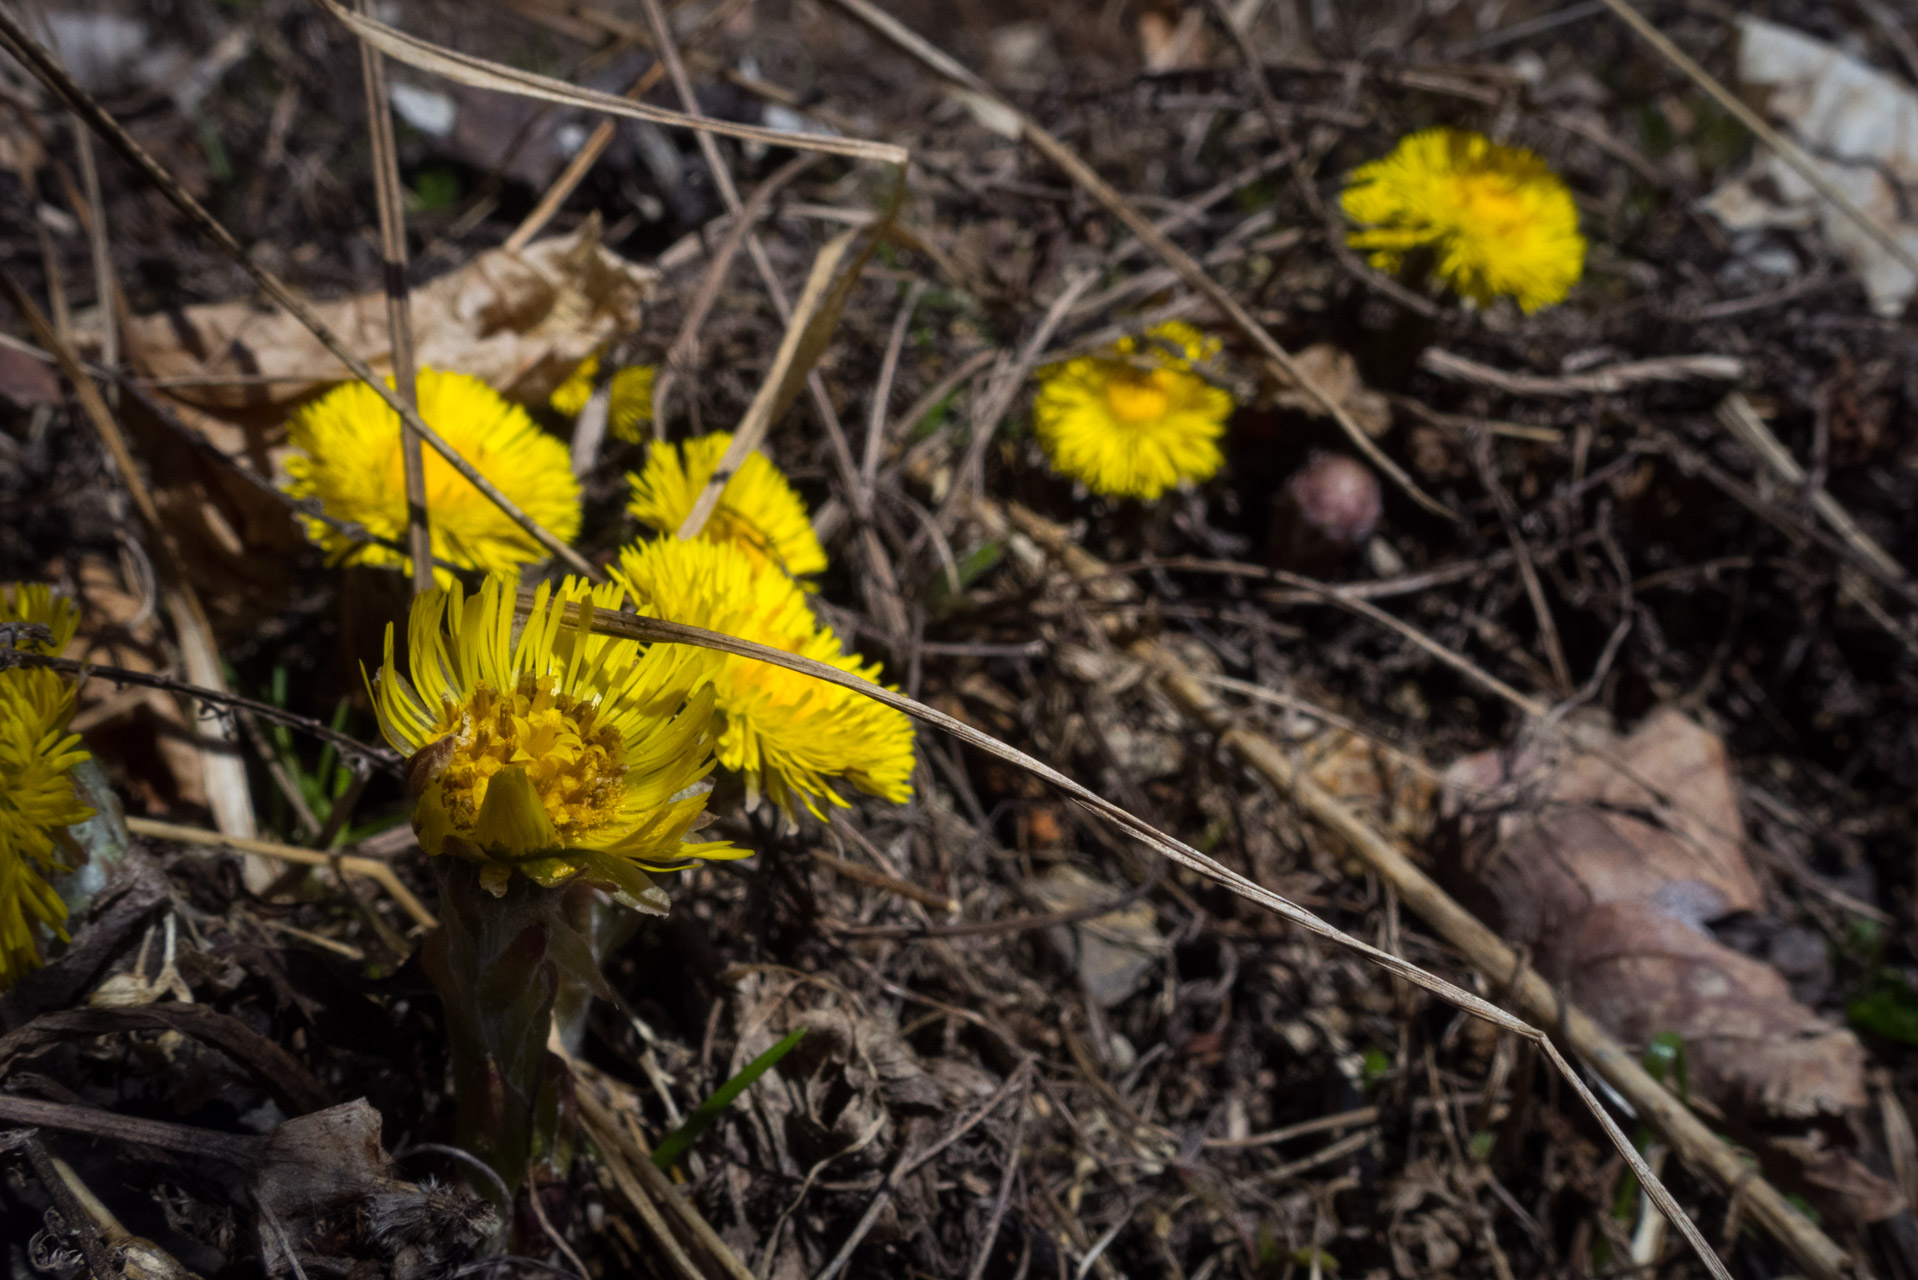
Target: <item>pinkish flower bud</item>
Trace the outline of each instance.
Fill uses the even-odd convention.
[[[1274,508],[1267,543],[1267,559],[1276,566],[1308,573],[1322,573],[1341,567],[1351,554],[1363,548],[1371,537],[1383,512],[1380,484],[1370,468],[1357,460],[1341,454],[1318,453],[1289,477]]]

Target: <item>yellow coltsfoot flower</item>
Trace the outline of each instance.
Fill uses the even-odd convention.
[[[1107,496],[1154,500],[1179,483],[1208,479],[1223,462],[1217,442],[1234,407],[1232,396],[1193,371],[1193,365],[1216,357],[1221,345],[1185,323],[1169,322],[1154,327],[1142,339],[1124,338],[1106,355],[1079,357],[1042,369],[1033,411],[1035,431],[1054,469]]]
[[[1564,182],[1534,152],[1493,143],[1478,132],[1433,128],[1406,136],[1389,155],[1359,167],[1351,175],[1341,201],[1345,214],[1362,228],[1348,234],[1348,245],[1368,252],[1372,267],[1397,272],[1410,252],[1427,248],[1434,256],[1433,268],[1458,294],[1486,307],[1499,295],[1512,296],[1525,313],[1561,302],[1581,277],[1587,243],[1579,232],[1576,206]]]
[[[375,535],[404,545],[408,529],[400,419],[368,385],[356,382],[343,384],[294,412],[288,436],[296,451],[287,460],[287,493],[315,500],[335,520],[356,522]],[[421,369],[416,380],[420,416],[486,478],[546,529],[569,542],[580,526],[580,493],[564,442],[538,429],[526,411],[470,375]],[[481,571],[508,571],[545,558],[547,552],[429,446],[423,450],[427,513],[435,557]],[[328,553],[329,562],[410,568],[410,558],[387,545],[358,541],[318,520],[302,517],[309,538]],[[435,570],[442,587],[452,581],[449,572]]]
[[[501,894],[514,870],[549,888],[581,876],[614,889],[626,905],[659,912],[665,899],[645,873],[678,869],[691,859],[747,856],[721,843],[685,842],[703,812],[715,738],[712,679],[721,657],[689,646],[640,644],[589,632],[585,621],[564,621],[568,603],[617,609],[622,588],[568,578],[558,589],[539,586],[529,615],[515,628],[515,584],[503,575],[491,575],[472,599],[457,586],[420,593],[409,616],[407,669],[396,662],[392,627],[388,628],[382,669],[368,683],[386,741],[409,756],[409,784],[417,800],[413,824],[428,854],[455,854],[480,864],[481,883]]]
[[[749,453],[724,488],[700,536],[708,540],[735,543],[756,559],[770,562],[794,577],[820,573],[827,567],[827,557],[812,529],[805,503],[780,470],[759,451]],[[633,494],[628,511],[642,523],[669,538],[675,534],[716,472],[733,436],[722,431],[689,440],[681,445],[655,441],[642,472],[628,474]]]
[[[656,371],[652,366],[627,366],[612,374],[609,387],[608,427],[613,437],[629,443],[640,443],[644,439],[640,428],[653,420],[653,387]],[[575,417],[584,409],[596,385],[600,368],[600,356],[592,355],[582,362],[549,397],[549,403],[558,412],[570,418]]]
[[[823,818],[822,804],[846,806],[829,781],[840,776],[862,791],[898,804],[910,799],[914,756],[912,724],[904,714],[849,689],[749,658],[727,655],[714,678],[724,728],[717,745],[720,763],[744,776],[751,791],[765,794],[792,816],[800,805]],[[802,589],[792,579],[736,543],[667,537],[624,548],[614,574],[643,614],[710,629],[820,661],[869,681],[876,681],[882,667],[845,652],[837,638],[817,621]]]
[[[42,927],[65,942],[66,906],[49,882],[50,876],[70,869],[55,856],[56,832],[94,816],[77,795],[68,771],[88,758],[78,736],[66,731],[74,706],[75,688],[54,670],[21,666],[0,669],[0,990],[42,964],[38,933]],[[71,601],[36,583],[0,588],[0,625],[13,624],[11,648],[57,655],[72,638],[78,618]],[[48,638],[33,639],[19,624],[45,626]]]

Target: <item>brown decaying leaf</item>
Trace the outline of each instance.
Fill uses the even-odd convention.
[[[285,1121],[266,1138],[252,1179],[252,1195],[267,1228],[260,1233],[263,1261],[269,1276],[297,1273],[288,1257],[289,1245],[308,1267],[337,1261],[324,1254],[361,1255],[370,1247],[377,1249],[389,1269],[384,1273],[402,1280],[440,1272],[449,1261],[460,1261],[497,1230],[498,1217],[485,1202],[462,1190],[403,1181],[382,1143],[380,1115],[364,1098]]]
[[[1643,1046],[1662,1033],[1682,1040],[1691,1099],[1759,1149],[1769,1169],[1827,1210],[1855,1223],[1880,1220],[1903,1208],[1898,1186],[1871,1172],[1850,1147],[1866,1102],[1866,1053],[1855,1035],[1793,999],[1787,981],[1775,968],[1726,947],[1704,925],[1735,912],[1763,912],[1763,895],[1743,852],[1745,834],[1722,741],[1671,708],[1661,708],[1624,738],[1594,728],[1583,731],[1589,746],[1604,747],[1663,788],[1670,805],[1593,754],[1567,755],[1540,743],[1467,757],[1448,770],[1445,808],[1455,835],[1452,871],[1486,904],[1508,938],[1533,949],[1538,970],[1627,1045]]]
[[[1350,353],[1331,343],[1317,343],[1301,349],[1294,358],[1301,371],[1332,400],[1342,406],[1365,433],[1375,439],[1384,435],[1392,425],[1391,404],[1383,394],[1366,386],[1360,377],[1355,360]],[[1327,416],[1323,402],[1293,381],[1282,380],[1273,400],[1278,406],[1317,416]]]
[[[492,249],[410,294],[418,365],[473,374],[509,395],[532,400],[544,398],[582,360],[617,332],[634,327],[657,275],[600,246],[596,222],[570,234],[543,239],[518,252]],[[299,320],[283,311],[236,299],[129,319],[125,327],[129,361],[150,378],[209,379],[209,385],[172,387],[176,399],[225,411],[276,409],[350,375]],[[375,290],[315,308],[354,353],[385,374],[392,369],[384,290]]]

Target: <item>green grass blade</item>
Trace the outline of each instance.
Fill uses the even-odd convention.
[[[735,1100],[763,1074],[796,1047],[805,1034],[805,1028],[793,1031],[755,1059],[703,1101],[685,1121],[658,1144],[652,1155],[653,1162],[662,1171],[670,1168],[702,1133],[714,1123]]]

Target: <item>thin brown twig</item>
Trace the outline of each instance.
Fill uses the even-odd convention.
[[[1023,1091],[1013,1109],[1013,1131],[1008,1140],[1003,1172],[991,1215],[981,1236],[975,1259],[967,1275],[967,1280],[982,1280],[1007,1210],[1014,1181],[1021,1162],[1025,1117],[1025,1095]]]
[[[533,1179],[538,1159],[528,1160],[526,1173],[528,1190],[527,1201],[542,1231],[572,1266],[580,1280],[592,1280],[593,1274],[582,1261],[577,1253],[553,1225],[542,1204],[538,1186]]]
[[[1574,684],[1555,620],[1529,547],[1520,528],[1521,515],[1517,505],[1498,478],[1488,432],[1474,432],[1468,446],[1468,453],[1484,487],[1493,499],[1513,551],[1520,578],[1532,607],[1538,630],[1552,674],[1556,692],[1561,696],[1569,695]]]
[[[213,706],[242,710],[298,730],[330,744],[349,758],[366,760],[397,776],[403,776],[398,756],[387,747],[370,745],[334,729],[319,720],[286,711],[271,704],[157,674],[18,650],[0,649],[0,663],[46,667],[85,678],[102,678],[121,685],[136,685],[184,695]]]
[[[9,273],[0,270],[0,286],[34,335],[55,357],[81,408],[106,450],[152,544],[158,550],[162,600],[173,623],[177,647],[189,674],[207,685],[223,689],[225,680],[208,617],[171,533],[164,522],[115,417],[69,342],[49,324],[27,293]],[[245,836],[255,833],[255,818],[242,760],[205,750],[202,755],[210,804],[222,831]],[[215,730],[215,736],[231,742],[235,737],[224,724]],[[1,10],[0,24],[11,19]]]
[[[897,639],[907,632],[907,619],[894,568],[877,533],[866,523],[857,542],[867,573],[865,580],[868,599],[886,634]],[[822,251],[797,307],[789,301],[763,245],[749,221],[745,231],[745,247],[788,333],[781,350],[796,349],[797,333],[813,320],[805,304],[825,283],[820,273],[839,238]],[[763,389],[737,430],[722,462],[679,531],[681,537],[693,536],[704,523],[733,471],[750,451],[757,448],[771,419],[755,412],[766,400]],[[814,367],[806,369],[804,383],[815,413],[826,433],[842,485],[855,504],[861,503],[864,492],[845,432],[823,378]],[[641,0],[653,41],[689,119],[703,118],[660,0]],[[707,167],[730,213],[739,218],[744,204],[712,134],[701,130],[695,136]]]
[[[1417,293],[1366,264],[1346,243],[1345,229],[1327,209],[1309,172],[1288,120],[1268,82],[1266,70],[1247,31],[1235,20],[1226,0],[1210,0],[1214,18],[1226,30],[1240,56],[1270,130],[1278,141],[1297,188],[1309,211],[1324,229],[1325,242],[1346,272],[1418,314],[1431,319],[1441,314],[1442,308],[1431,299]]]
[[[1837,1280],[1845,1273],[1846,1255],[1649,1073],[1615,1039],[1529,967],[1496,934],[1455,901],[1403,854],[1396,844],[1312,780],[1282,746],[1242,726],[1171,651],[1141,639],[1129,651],[1157,671],[1159,686],[1191,720],[1205,728],[1225,748],[1347,845],[1482,973],[1500,982],[1539,1025],[1555,1029],[1613,1087],[1630,1100],[1639,1115],[1667,1135],[1689,1164],[1708,1171],[1724,1188],[1738,1188],[1773,1235],[1819,1280]],[[1526,1024],[1499,1024],[1537,1045],[1581,1099],[1658,1206],[1715,1276],[1728,1275],[1721,1261],[1547,1035]],[[1101,575],[1106,567],[1049,523],[1013,507],[1009,513],[1075,577]],[[1639,782],[1638,772],[1609,752],[1594,753]],[[1407,981],[1427,985],[1416,966],[1405,966]],[[1413,628],[1413,641],[1444,649]],[[1365,953],[1388,968],[1387,952]],[[1639,783],[1657,796],[1659,789],[1647,780]]]
[[[566,605],[566,622],[576,625],[584,619],[595,632],[643,642],[687,643],[764,662],[822,679],[879,701],[1026,771],[1067,794],[1072,801],[1167,858],[1313,934],[1358,954],[1390,973],[1539,1046],[1637,1176],[1662,1213],[1675,1223],[1706,1268],[1719,1280],[1730,1280],[1729,1272],[1617,1124],[1552,1043],[1546,1032],[1423,968],[1341,930],[1287,898],[1268,889],[1093,792],[1038,759],[925,704],[821,662],[717,632],[657,618],[631,616],[579,604]],[[1704,1126],[1650,1078],[1608,1035],[1586,1020],[1584,1042],[1595,1054],[1609,1046],[1613,1058],[1623,1058],[1624,1068],[1610,1062],[1600,1065],[1616,1086],[1622,1077],[1632,1089],[1650,1086],[1645,1107],[1668,1106],[1700,1130]],[[1324,822],[1341,820],[1389,847],[1389,843],[1327,795]],[[1538,1017],[1550,1024],[1560,1015],[1562,1002],[1540,978],[1547,998]],[[1435,888],[1434,892],[1502,950],[1496,937]],[[1103,570],[1091,556],[1067,541],[1074,562]],[[533,608],[532,592],[521,593],[519,608]],[[1833,1267],[1819,1271],[1821,1277],[1837,1274]]]
[[[35,1136],[29,1135],[18,1144],[42,1185],[56,1206],[68,1237],[77,1243],[92,1280],[116,1280],[123,1272],[115,1264],[97,1223],[63,1176],[56,1160],[48,1154]]]
[[[395,386],[400,399],[418,415],[418,403],[413,337],[411,328],[404,215],[396,147],[382,56],[369,42],[361,41],[360,50],[383,263],[383,283],[387,301],[389,341]],[[409,560],[414,592],[424,592],[434,585],[432,545],[427,507],[421,435],[401,420],[401,448],[404,492],[407,509]],[[370,13],[371,0],[359,0],[362,13]]]
[[[666,437],[667,405],[679,379],[690,375],[696,366],[700,330],[719,297],[732,264],[775,194],[815,164],[818,157],[808,154],[794,157],[755,187],[736,214],[728,215],[731,219],[665,357],[653,391],[653,428],[656,439]]]
[[[872,1229],[899,1184],[912,1173],[933,1159],[1003,1104],[1008,1097],[1023,1089],[1031,1073],[1033,1060],[1029,1058],[1022,1061],[993,1094],[973,1112],[939,1138],[922,1149],[907,1146],[883,1180],[877,1193],[836,1254],[815,1276],[813,1280],[833,1280],[846,1266],[858,1245]]]
[[[960,911],[960,903],[951,897],[926,889],[911,881],[871,869],[832,854],[816,847],[810,852],[818,863],[841,877],[871,886],[920,903],[934,910],[950,915]]]
[[[585,142],[550,186],[534,209],[530,211],[501,246],[510,251],[522,250],[539,233],[576,189],[611,144],[617,133],[615,121],[610,118],[599,121]],[[666,73],[663,64],[655,59],[627,88],[624,96],[635,101],[640,100],[656,86]]]

